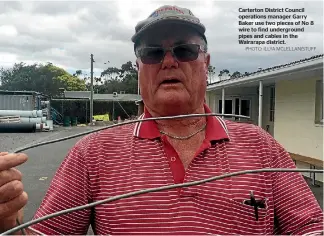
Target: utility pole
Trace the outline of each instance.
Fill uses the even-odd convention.
[[[91,54],[91,78],[90,89],[91,93],[90,96],[90,123],[92,123],[93,119],[93,64],[94,60],[93,58],[93,54]]]

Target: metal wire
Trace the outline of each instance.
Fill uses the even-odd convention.
[[[266,169],[251,170],[241,171],[232,173],[228,173],[220,176],[216,176],[198,181],[188,182],[180,184],[176,184],[141,190],[120,195],[77,207],[67,209],[47,215],[43,217],[33,220],[17,226],[5,232],[0,235],[9,235],[19,230],[22,230],[30,226],[45,220],[65,214],[93,207],[102,204],[111,202],[122,199],[147,193],[177,188],[181,188],[186,187],[193,186],[225,178],[244,174],[264,172],[304,172],[323,173],[323,170],[309,169],[299,169],[277,168],[264,168]],[[99,131],[115,127],[133,123],[149,121],[156,120],[163,120],[185,118],[205,116],[217,116],[245,118],[250,118],[246,116],[228,114],[206,113],[204,114],[193,114],[176,116],[158,117],[142,119],[133,120],[113,125],[106,127],[99,128],[94,130],[84,132],[66,137],[44,142],[31,145],[27,147],[18,148],[13,152],[16,153],[21,152],[29,149],[62,141],[78,137]]]
[[[24,229],[24,228],[21,229],[22,235],[26,235],[26,233]],[[16,220],[17,225],[20,226],[20,223],[18,217]]]
[[[172,119],[189,118],[194,117],[211,116],[215,116],[234,117],[247,119],[251,118],[247,116],[228,114],[209,113],[206,113],[202,114],[194,114],[182,115],[174,116],[156,117],[141,119],[132,120],[121,123],[115,124],[109,126],[103,127],[96,129],[79,133],[74,135],[72,135],[62,138],[52,140],[35,144],[25,147],[21,147],[12,152],[16,153],[24,151],[33,148],[45,145],[63,141],[74,138],[82,136],[96,132],[116,127],[121,126],[128,124],[142,122],[158,120],[168,120]]]
[[[236,176],[244,174],[264,172],[308,172],[323,173],[323,170],[305,169],[276,168],[265,168],[263,169],[242,171],[225,174],[220,176],[216,176],[198,181],[188,182],[180,184],[176,184],[153,188],[146,189],[132,192],[105,199],[103,200],[80,206],[63,210],[58,212],[53,213],[37,219],[27,222],[9,230],[0,235],[9,235],[17,231],[35,224],[48,219],[73,212],[96,206],[102,204],[112,202],[118,200],[135,196],[147,193],[156,192],[164,190],[193,186],[213,181],[218,180],[229,177]]]

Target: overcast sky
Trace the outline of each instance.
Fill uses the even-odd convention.
[[[101,72],[106,66],[105,62],[110,61],[109,65],[118,67],[123,63],[130,60],[134,62],[133,45],[130,39],[134,31],[134,27],[138,21],[148,17],[157,8],[165,4],[189,8],[201,21],[207,28],[206,34],[209,44],[209,50],[211,54],[211,64],[216,67],[216,72],[226,68],[233,72],[237,70],[244,73],[255,71],[259,67],[264,68],[301,59],[323,53],[323,1],[260,1],[146,1],[142,0],[132,1],[120,1],[62,1],[56,2],[42,1],[30,2],[26,1],[20,2],[0,2],[0,67],[9,67],[18,62],[35,63],[50,62],[62,67],[72,73],[79,68],[89,75],[90,65],[90,53],[94,54],[95,62],[94,66],[96,74]],[[247,45],[238,45],[238,16],[241,14],[246,15],[255,13],[239,13],[238,8],[305,8],[305,12],[297,15],[307,15],[307,21],[311,20],[316,23],[312,26],[305,27],[305,32],[299,34],[299,39],[288,39],[286,46],[316,47],[314,51],[277,52],[245,50]],[[291,15],[294,13],[271,13]]]

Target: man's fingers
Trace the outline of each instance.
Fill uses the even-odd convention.
[[[0,187],[5,184],[10,182],[14,180],[18,180],[21,181],[22,179],[22,175],[20,171],[14,168],[10,168],[12,169],[0,171]]]
[[[13,218],[16,218],[19,211],[27,204],[28,198],[27,193],[23,191],[22,176],[21,172],[14,168],[15,167],[22,164],[27,161],[28,158],[26,154],[21,153],[15,154],[17,153],[0,152],[0,232],[3,232],[3,230],[9,229],[16,225]]]
[[[0,186],[0,204],[3,203],[9,202],[11,200],[17,197],[23,193],[23,185],[21,181],[15,180],[14,180],[2,186]]]
[[[26,192],[24,192],[15,198],[7,202],[3,203],[0,204],[0,219],[2,219],[11,216],[15,214],[26,205],[28,200],[28,196]]]
[[[0,155],[0,171],[7,170],[11,168],[22,164],[27,161],[28,158],[26,154],[20,153],[17,154],[13,153],[12,154]]]

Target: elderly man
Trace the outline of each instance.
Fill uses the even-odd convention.
[[[113,128],[90,135],[79,141],[71,150],[59,168],[41,205],[36,213],[35,219],[61,210],[86,204],[133,191],[198,180],[210,177],[243,170],[267,168],[296,168],[285,149],[264,131],[253,125],[225,121],[218,117],[209,116],[171,120],[149,121]],[[30,227],[27,233],[62,234],[86,234],[90,223],[96,234],[125,234],[129,235],[162,234],[218,234],[222,235],[235,234],[303,234],[323,231],[322,211],[305,181],[300,173],[262,173],[248,174],[190,187],[150,193],[120,200],[47,220]],[[174,6],[163,6],[137,25],[135,34],[132,38],[137,61],[141,93],[146,108],[141,118],[212,112],[204,102],[210,56],[207,52],[207,41],[205,35],[205,28],[190,10]],[[19,173],[11,170],[9,178],[9,171],[2,173],[1,190],[7,197],[0,197],[0,225],[3,230],[16,226],[17,211],[26,204],[26,194],[22,192]],[[25,155],[20,155],[4,154],[0,160],[2,171],[27,160]],[[18,186],[15,191],[4,187],[4,183]]]

